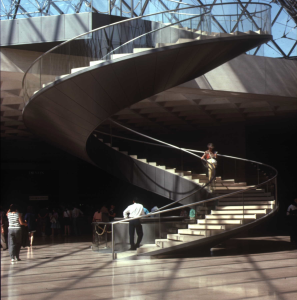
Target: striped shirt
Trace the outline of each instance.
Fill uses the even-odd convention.
[[[9,212],[8,214],[9,226],[8,228],[15,228],[13,229],[21,228],[20,226],[19,217],[19,213],[17,212],[13,213]]]

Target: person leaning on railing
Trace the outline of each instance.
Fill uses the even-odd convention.
[[[135,250],[140,247],[140,245],[143,235],[143,231],[141,223],[139,219],[135,219],[137,220],[131,220],[129,223],[129,228],[130,244],[131,248],[128,250]],[[145,213],[142,204],[137,203],[138,199],[136,196],[133,200],[133,204],[129,206],[124,210],[123,215],[125,219],[128,218],[134,218],[139,217],[146,214]],[[137,235],[137,243],[134,242],[135,231],[136,229]]]
[[[217,165],[217,152],[214,152],[214,147],[213,143],[210,143],[207,145],[208,149],[204,154],[202,157],[202,159],[207,160],[208,175],[208,179],[210,182],[211,178],[215,175],[215,169]],[[212,192],[213,190],[213,184],[212,182],[209,186],[209,192]],[[214,178],[213,182],[215,180]]]

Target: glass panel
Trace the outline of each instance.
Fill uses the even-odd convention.
[[[92,250],[95,251],[111,253],[112,244],[111,233],[112,233],[111,228],[112,227],[110,222],[94,222],[92,223],[93,233]]]

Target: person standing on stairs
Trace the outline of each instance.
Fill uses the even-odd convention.
[[[209,182],[211,179],[215,174],[215,169],[217,165],[217,152],[214,152],[214,144],[212,143],[210,143],[207,145],[208,149],[201,158],[207,161],[208,177]],[[213,192],[213,189],[215,178],[210,185],[208,187],[209,192]]]
[[[143,237],[143,231],[141,223],[139,219],[135,219],[137,220],[132,220],[129,222],[129,226],[130,246],[131,246],[130,250],[135,250],[140,247],[140,244]],[[133,204],[129,206],[124,210],[123,215],[125,219],[128,218],[134,218],[139,217],[146,214],[145,213],[142,204],[137,203],[138,199],[136,196],[133,200]],[[136,230],[137,236],[137,243],[135,244],[134,238],[135,234],[135,230]]]

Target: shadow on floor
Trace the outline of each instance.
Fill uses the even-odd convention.
[[[269,253],[273,252],[288,251],[297,250],[297,245],[290,243],[290,237],[286,235],[274,235],[262,234],[255,236],[253,233],[253,236],[236,237],[228,240],[210,249],[206,249],[200,250],[198,249],[194,252],[188,252],[184,254],[165,256],[157,256],[157,258],[173,258],[200,257],[223,256],[254,254]]]
[[[296,245],[290,243],[290,239],[289,236],[260,236],[254,237],[234,238],[227,241],[211,249],[211,256],[217,256],[249,254],[256,254],[274,252],[287,251],[291,251],[297,249]]]

